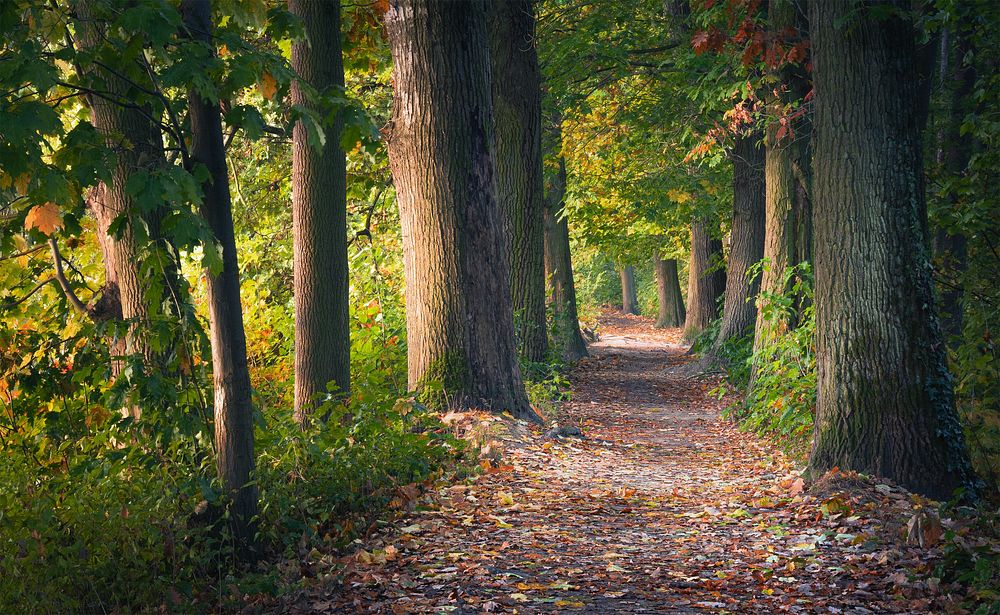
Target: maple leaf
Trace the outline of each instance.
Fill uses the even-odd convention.
[[[54,203],[48,202],[47,203],[33,207],[26,216],[24,223],[26,230],[35,229],[46,235],[50,235],[57,229],[62,227],[62,219],[57,206]]]
[[[276,94],[278,88],[276,79],[269,71],[265,71],[261,77],[261,79],[258,85],[258,89],[262,97],[268,100],[272,100]]]
[[[697,55],[704,52],[709,48],[710,36],[707,31],[699,31],[693,35],[691,43]]]

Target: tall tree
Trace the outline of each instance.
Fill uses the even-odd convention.
[[[749,274],[751,267],[759,262],[763,256],[765,204],[764,159],[765,154],[760,132],[751,132],[738,135],[731,156],[733,164],[733,212],[723,314],[719,332],[709,354],[717,355],[725,343],[753,331],[756,320],[756,298],[760,283],[759,276]]]
[[[484,2],[450,2],[446,0],[392,0],[385,18],[394,67],[394,101],[387,150],[397,193],[403,234],[408,346],[408,372],[410,388],[417,388],[431,380],[440,381],[452,407],[482,407],[510,411],[513,415],[539,420],[528,403],[516,355],[506,238],[495,194],[492,107],[486,6]]]
[[[568,219],[564,210],[566,186],[566,169],[565,160],[560,153],[557,157],[556,171],[548,178],[544,221],[545,237],[545,267],[553,309],[554,337],[561,345],[563,358],[568,361],[575,361],[588,355],[586,344],[580,331],[569,239]],[[555,134],[557,144],[559,135],[556,129]]]
[[[954,188],[954,179],[962,176],[967,170],[973,151],[975,139],[962,134],[962,126],[971,107],[970,103],[976,80],[976,70],[966,59],[973,56],[975,51],[965,19],[959,18],[957,27],[945,28],[940,39],[939,86],[945,106],[938,138],[936,163],[939,171],[952,179],[947,190],[945,207],[953,210],[934,217],[948,219],[955,216],[961,198],[960,191]],[[963,292],[961,276],[967,265],[968,240],[964,233],[955,229],[956,225],[937,224],[932,241],[936,271],[941,277],[941,312],[944,332],[951,342],[961,335],[963,327]]]
[[[635,315],[639,314],[637,298],[637,293],[635,281],[634,266],[626,264],[618,266],[622,297],[622,311],[626,314],[631,314]]]
[[[178,316],[180,285],[174,251],[160,234],[160,222],[165,212],[163,204],[139,207],[129,188],[130,181],[163,170],[167,163],[163,147],[163,137],[151,104],[131,104],[129,96],[137,88],[153,89],[141,50],[134,57],[122,56],[120,48],[105,29],[110,16],[104,13],[106,5],[83,0],[75,6],[77,45],[81,54],[78,66],[80,81],[90,86],[87,101],[94,127],[104,136],[115,158],[109,182],[92,191],[86,202],[94,219],[105,268],[102,310],[131,323],[125,338],[112,341],[112,359],[120,359],[124,355],[142,358],[151,371],[158,373],[176,371],[178,341],[151,343],[151,321],[168,313]],[[157,251],[156,260],[161,267],[147,267],[151,250]],[[116,376],[123,366],[123,360],[113,360],[112,371]],[[114,234],[108,231],[117,219],[120,226]],[[130,411],[138,417],[140,409],[134,405]]]
[[[697,217],[691,224],[691,246],[688,279],[687,308],[683,335],[686,340],[693,340],[718,317],[718,302],[725,292],[726,280],[725,270],[721,268],[722,256],[722,245],[720,240],[711,236],[707,219]]]
[[[222,482],[233,498],[230,516],[234,536],[246,556],[252,553],[258,501],[256,485],[252,482],[255,462],[253,409],[242,308],[240,300],[240,281],[220,109],[220,105],[192,86],[188,94],[191,140],[190,153],[192,165],[207,170],[208,176],[202,185],[203,193],[202,212],[221,248],[222,264],[220,271],[207,273],[207,282],[214,389],[214,431],[217,471]],[[184,25],[190,38],[203,44],[191,50],[207,68],[215,58],[210,0],[182,0],[181,9]]]
[[[788,110],[792,104],[803,100],[810,86],[801,66],[787,64],[773,69],[770,77],[778,84],[768,102],[769,122],[766,129],[765,180],[765,234],[763,260],[759,295],[769,297],[789,291],[784,286],[786,268],[811,260],[811,213],[809,205],[808,185],[810,143],[812,136],[810,117],[804,115],[793,123]],[[806,31],[807,24],[802,23],[801,0],[777,0],[768,4],[768,36],[777,40],[785,32]],[[795,324],[795,312],[773,313],[770,318],[757,318],[754,334],[754,365],[767,358],[760,356],[773,340]],[[755,367],[751,371],[750,384],[752,388],[756,373]]]
[[[678,262],[674,259],[663,259],[657,250],[653,256],[658,293],[658,315],[655,327],[661,328],[670,328],[683,326],[686,317],[684,303],[680,288],[678,272]]]
[[[921,130],[922,124],[915,24],[906,2],[890,13],[850,0],[810,2],[810,29],[814,62],[815,105],[814,214],[818,385],[814,443],[809,463],[814,475],[835,467],[885,476],[914,491],[939,499],[949,498],[955,489],[975,484],[956,410],[933,293],[925,232]]]
[[[547,351],[545,301],[544,236],[543,223],[544,199],[541,140],[541,78],[535,44],[535,25],[532,0],[495,0],[491,5],[489,24],[496,155],[496,188],[498,204],[505,217],[510,239],[511,290],[520,355],[532,361],[543,361]]]
[[[320,148],[312,147],[305,121],[297,122],[293,131],[292,198],[295,320],[295,414],[300,423],[305,421],[314,408],[318,396],[326,392],[330,383],[343,392],[349,388],[350,368],[348,260],[346,237],[346,158],[339,141],[343,128],[343,114],[338,113],[335,120],[327,126],[324,143]],[[340,28],[340,0],[290,0],[289,8],[303,23],[306,37],[292,44],[292,66],[299,78],[292,83],[292,102],[324,117],[329,111],[316,101],[318,97],[343,94],[344,74]]]

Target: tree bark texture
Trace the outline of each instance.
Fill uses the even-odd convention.
[[[834,467],[887,477],[916,492],[938,499],[948,499],[956,488],[975,484],[956,410],[935,303],[922,220],[925,204],[922,180],[921,116],[914,23],[900,15],[873,15],[869,2],[859,5],[852,0],[828,0],[810,3],[810,25],[816,90],[814,204],[818,395],[810,470],[815,475]]]
[[[541,78],[535,44],[533,5],[532,0],[494,0],[489,11],[489,23],[496,158],[496,187],[497,199],[510,239],[510,282],[519,352],[527,360],[539,362],[545,359],[548,341],[546,327],[543,210],[544,204],[541,139]]]
[[[214,389],[214,422],[217,470],[222,483],[232,496],[231,525],[235,538],[245,555],[249,555],[253,549],[255,517],[257,513],[257,487],[251,483],[254,467],[254,427],[245,335],[240,295],[240,281],[220,111],[219,104],[204,98],[193,87],[188,94],[191,140],[190,153],[193,165],[204,165],[210,176],[203,185],[202,212],[222,250],[222,270],[217,273],[208,272],[207,282]],[[210,0],[182,0],[181,8],[184,24],[190,37],[214,49]]]
[[[635,282],[634,269],[632,265],[623,265],[618,268],[620,279],[622,295],[622,309],[623,313],[628,314],[638,315],[639,311],[637,301],[637,294]]]
[[[678,262],[674,259],[662,259],[657,251],[654,255],[654,261],[658,293],[658,315],[655,327],[661,328],[671,328],[683,326],[685,319],[685,308],[680,288],[678,272]]]
[[[811,242],[811,224],[806,178],[796,178],[796,168],[809,170],[809,143],[812,137],[811,120],[804,118],[794,122],[786,119],[786,126],[772,119],[766,128],[765,177],[765,233],[762,271],[758,299],[758,314],[754,334],[754,355],[758,358],[767,346],[798,322],[795,314],[773,314],[766,320],[760,312],[761,301],[771,296],[783,294],[789,291],[785,286],[785,270],[811,258],[811,246],[801,244]],[[786,66],[774,71],[772,75],[779,85],[768,103],[771,118],[780,117],[791,102],[803,100],[810,86],[806,77],[798,67]],[[796,0],[771,2],[768,6],[769,31],[776,38],[789,28],[805,28],[808,24],[796,23],[801,13]],[[752,388],[756,371],[755,367],[751,369],[750,384]]]
[[[737,137],[732,155],[733,167],[733,216],[722,322],[711,352],[716,355],[726,342],[742,337],[753,331],[756,320],[756,299],[760,284],[759,276],[749,276],[749,270],[763,258],[765,226],[765,188],[764,173],[765,153],[760,134],[755,132]]]
[[[709,231],[708,223],[705,219],[699,218],[692,222],[691,231],[691,250],[688,274],[688,288],[686,316],[683,335],[685,340],[692,341],[710,325],[718,316],[718,300],[725,293],[726,275],[725,270],[719,267],[722,257],[722,247],[721,240],[712,237]]]
[[[326,127],[325,145],[318,150],[310,145],[306,126],[300,120],[293,129],[292,192],[295,323],[295,411],[297,420],[304,422],[313,412],[318,397],[327,392],[330,383],[341,392],[348,391],[350,375],[349,290],[346,214],[346,158],[340,144],[344,118],[339,114],[335,121]],[[340,93],[344,86],[344,72],[340,32],[340,0],[289,0],[290,11],[302,20],[306,38],[292,45],[292,66],[299,78],[321,94]],[[297,80],[292,85],[292,104],[312,107],[325,114],[311,99],[304,85]]]
[[[394,65],[394,101],[387,147],[398,199],[404,247],[408,348],[408,373],[410,388],[418,388],[430,381],[440,382],[452,407],[483,407],[538,421],[528,402],[516,355],[509,277],[508,246],[495,193],[491,86],[485,3],[438,0],[392,0],[385,19]]]
[[[110,60],[104,57],[105,63],[91,63],[79,76],[87,83],[94,80],[94,89],[105,92],[105,96],[90,95],[87,99],[94,128],[105,137],[115,159],[110,182],[94,192],[86,203],[97,225],[97,235],[105,266],[105,285],[103,292],[111,299],[116,297],[121,318],[132,324],[123,340],[112,341],[112,355],[141,355],[146,363],[158,372],[167,371],[177,344],[164,344],[166,349],[158,353],[153,352],[146,338],[150,330],[150,321],[169,313],[175,316],[180,313],[179,281],[173,248],[166,245],[159,232],[160,220],[164,212],[163,207],[142,213],[125,187],[135,174],[156,172],[166,166],[162,135],[149,107],[122,104],[134,87],[126,73],[145,87],[153,88],[144,78],[145,72],[143,68],[114,67],[107,64]],[[90,51],[102,58],[107,52],[102,48],[106,35],[102,30],[105,17],[92,2],[80,2],[76,6],[78,44],[81,50]],[[149,249],[161,250],[162,275],[157,277],[141,270]],[[152,245],[141,245],[135,230],[137,226],[147,231]],[[108,233],[109,226],[120,217],[126,221],[114,237]],[[117,376],[122,362],[113,360],[112,373]],[[139,408],[131,410],[138,417]]]
[[[565,160],[559,155],[556,172],[550,177],[547,188],[544,224],[545,232],[545,265],[551,301],[553,306],[554,338],[561,346],[563,358],[568,361],[576,361],[588,355],[587,345],[580,332],[570,247],[568,219],[564,210],[566,179],[566,171]]]

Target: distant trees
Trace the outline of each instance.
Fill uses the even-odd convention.
[[[292,204],[294,259],[295,339],[295,414],[301,423],[312,413],[319,395],[326,393],[330,384],[344,393],[350,386],[349,295],[346,214],[346,158],[339,142],[344,122],[343,115],[322,104],[323,97],[342,96],[344,73],[340,29],[340,0],[290,0],[288,9],[302,20],[306,37],[292,44],[292,66],[298,78],[292,85],[292,103],[314,111],[322,119],[334,114],[334,120],[326,122],[324,144],[318,148],[312,141],[304,120],[297,121],[293,133],[292,182]]]
[[[412,389],[437,380],[454,408],[474,406],[510,411],[515,416],[538,420],[527,399],[516,354],[507,250],[509,246],[495,192],[492,99],[486,5],[479,2],[450,2],[446,0],[395,0],[384,17],[394,64],[394,104],[388,137],[388,151],[399,205],[405,256],[409,384]]]
[[[658,295],[658,314],[655,327],[664,328],[682,327],[686,318],[684,302],[679,283],[678,264],[675,259],[663,259],[657,250],[653,256]]]
[[[815,113],[815,302],[817,326],[818,396],[810,467],[815,474],[836,467],[885,476],[913,490],[938,499],[948,499],[958,487],[973,488],[974,482],[954,398],[930,274],[926,232],[921,132],[926,93],[919,87],[915,22],[901,10],[886,14],[848,0],[810,2],[810,36],[814,55]]]
[[[489,32],[492,79],[494,136],[496,147],[496,195],[510,241],[510,280],[516,330],[520,355],[531,361],[543,361],[547,350],[543,215],[545,210],[542,168],[541,129],[541,77],[535,45],[533,0],[494,0],[489,9]]]
[[[691,223],[690,254],[686,316],[683,335],[686,340],[693,340],[717,318],[719,311],[718,302],[725,292],[726,280],[725,270],[722,264],[722,241],[710,235],[709,222],[703,218],[697,218]]]
[[[634,268],[631,264],[619,264],[618,271],[620,280],[622,301],[622,311],[626,314],[638,315],[639,312],[635,279]]]

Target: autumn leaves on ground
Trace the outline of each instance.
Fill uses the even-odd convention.
[[[928,502],[883,482],[837,473],[822,479],[806,494],[791,462],[772,445],[739,430],[719,413],[725,405],[710,394],[718,382],[678,368],[692,361],[676,330],[653,329],[648,319],[607,311],[601,319],[600,340],[572,373],[572,397],[553,417],[561,427],[580,426],[584,437],[553,438],[543,430],[512,427],[503,419],[481,415],[452,416],[457,423],[490,422],[503,441],[491,443],[479,475],[457,484],[435,483],[401,489],[402,517],[359,540],[355,554],[344,556],[312,554],[306,589],[283,602],[282,609],[295,613],[373,612],[378,613],[542,613],[563,610],[587,613],[788,612],[858,613],[927,611],[948,606],[948,588],[910,576],[931,569],[942,527],[919,511]],[[903,527],[920,524],[907,545]]]

